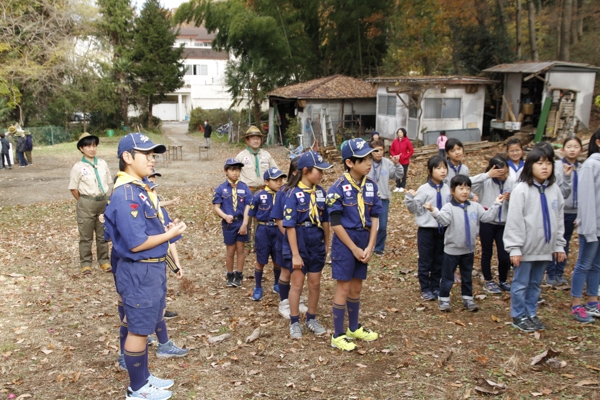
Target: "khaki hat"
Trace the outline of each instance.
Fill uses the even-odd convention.
[[[243,136],[242,134],[242,138],[244,139],[248,137],[255,136],[265,137],[268,135],[263,134],[257,127],[253,126],[251,126]]]
[[[99,139],[97,136],[89,134],[90,133],[85,132],[81,134],[77,143],[77,148],[81,148],[80,144],[82,140],[88,137],[90,137],[94,139],[97,146],[99,143]]]
[[[10,126],[8,129],[8,133],[13,134],[17,131],[17,128],[14,126]]]
[[[29,130],[25,130],[24,134],[25,132],[25,135],[31,135],[31,132]]]

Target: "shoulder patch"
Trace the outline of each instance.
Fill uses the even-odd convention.
[[[134,201],[133,189],[131,185],[130,184],[126,184],[125,186],[124,184],[125,200]]]

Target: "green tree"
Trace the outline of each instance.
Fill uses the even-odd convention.
[[[147,111],[148,119],[147,123],[150,123],[153,105],[159,103],[166,98],[166,94],[183,86],[184,66],[181,60],[184,46],[173,48],[177,34],[173,31],[169,12],[161,7],[158,0],[146,0],[139,16],[136,20],[136,25],[134,33],[134,45],[132,52],[133,69],[135,77],[135,88],[142,100],[142,108]]]
[[[131,51],[133,44],[133,27],[134,19],[133,8],[129,0],[96,0],[101,16],[97,23],[98,32],[100,37],[107,39],[110,50],[112,52],[113,64],[112,74],[114,81],[118,83],[118,90],[120,97],[120,110],[125,126],[129,126],[128,113],[129,99],[132,76],[132,70],[129,61],[131,57]]]

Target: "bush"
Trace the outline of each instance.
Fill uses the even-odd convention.
[[[137,117],[129,117],[129,123],[132,130],[135,130],[135,126],[138,125],[143,128],[146,128],[152,131],[156,130],[160,131],[162,127],[162,121],[159,117],[153,116],[151,117],[149,125],[147,126],[146,122],[148,118],[148,112],[144,112]]]
[[[205,120],[208,120],[214,131],[215,130],[222,125],[227,124],[229,120],[229,110],[223,109],[216,109],[206,110],[199,107],[193,109],[190,116],[190,120],[188,128],[189,132],[195,132],[201,130],[201,126],[203,126]],[[232,110],[231,115],[232,121],[238,122],[239,118],[239,112]]]
[[[296,146],[298,145],[298,137],[302,134],[302,130],[301,121],[299,117],[296,118],[292,117],[286,117],[288,121],[288,126],[285,135],[288,140],[289,144]]]

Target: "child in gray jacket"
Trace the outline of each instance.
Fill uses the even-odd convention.
[[[442,267],[442,280],[439,298],[439,305],[440,311],[450,311],[450,291],[454,283],[454,273],[458,265],[461,275],[461,289],[464,307],[469,311],[474,312],[479,309],[478,305],[473,301],[472,276],[476,238],[479,232],[479,222],[491,222],[496,219],[501,205],[504,200],[504,196],[500,195],[487,211],[479,203],[467,201],[471,191],[471,179],[463,175],[457,175],[451,179],[451,191],[453,199],[439,210],[431,205],[431,203],[426,203],[423,207],[431,212],[434,219],[442,225],[448,227],[445,234],[444,251],[444,261]]]
[[[387,226],[389,203],[391,196],[391,192],[389,188],[389,180],[401,180],[404,175],[404,170],[402,166],[396,158],[388,159],[384,158],[384,145],[383,141],[378,139],[371,141],[370,146],[375,150],[372,154],[372,167],[367,176],[376,182],[379,190],[378,194],[381,200],[384,211],[379,214],[379,224],[374,252],[375,254],[380,255],[384,253],[386,237],[387,237]]]
[[[565,243],[564,234],[564,199],[561,190],[555,182],[553,154],[545,151],[543,147],[536,146],[527,156],[520,178],[520,183],[512,190],[503,239],[506,251],[510,254],[510,258],[514,268],[514,272],[511,290],[511,315],[513,319],[513,327],[528,332],[547,329],[537,316],[537,306],[545,269],[552,260],[553,254],[559,263],[567,259],[564,250]]]

